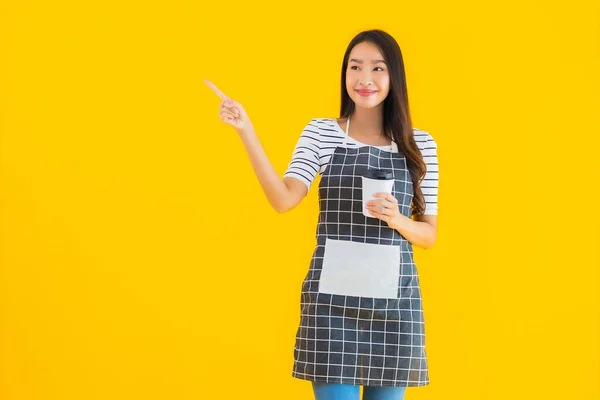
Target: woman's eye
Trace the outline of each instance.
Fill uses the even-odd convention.
[[[350,69],[353,70],[357,69],[359,67],[357,66],[350,66]],[[383,71],[383,68],[379,67],[375,67],[375,70],[380,69],[378,70]]]

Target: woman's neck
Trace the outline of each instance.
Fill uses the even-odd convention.
[[[383,116],[382,107],[378,105],[378,107],[366,109],[356,107],[353,114],[350,118],[351,121],[350,128],[353,137],[355,135],[363,138],[376,140],[385,137],[383,126]]]

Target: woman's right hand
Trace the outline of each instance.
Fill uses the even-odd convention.
[[[205,80],[205,82],[221,99],[219,116],[222,121],[233,127],[240,133],[249,128],[251,125],[248,115],[242,105],[231,99],[218,89],[212,82]]]
[[[205,80],[206,84],[221,98],[220,119],[224,122],[234,127],[240,136],[248,154],[251,164],[263,190],[270,204],[276,211],[281,213],[289,211],[297,205],[306,195],[308,190],[306,185],[298,179],[290,177],[281,178],[270,162],[257,136],[245,110],[240,104],[232,100],[218,89],[216,86],[209,81]]]

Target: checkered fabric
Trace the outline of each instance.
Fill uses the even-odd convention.
[[[319,184],[319,213],[317,229],[317,242],[307,274],[302,284],[301,303],[301,316],[294,349],[293,377],[312,381],[374,386],[423,386],[429,383],[425,341],[424,322],[420,286],[411,244],[398,232],[379,219],[363,216],[362,211],[362,184],[361,175],[369,169],[380,168],[392,170],[395,180],[393,193],[398,201],[400,212],[409,218],[413,194],[413,186],[403,153],[390,152],[371,146],[353,147],[337,146]],[[337,240],[397,247],[400,257],[397,298],[388,298],[351,296],[321,292],[319,286],[327,238]]]

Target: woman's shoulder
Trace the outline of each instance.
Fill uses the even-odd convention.
[[[336,136],[343,136],[343,132],[340,124],[345,122],[343,120],[339,120],[334,117],[314,117],[307,123],[304,129],[306,134],[307,133],[314,135],[329,137]]]
[[[429,148],[437,147],[436,143],[429,131],[414,127],[413,130],[413,135],[416,143],[420,150],[422,151]]]
[[[315,117],[309,122],[312,124],[317,127],[321,129],[329,130],[333,130],[337,129],[339,124],[344,123],[345,120],[341,119],[338,119],[334,117]]]

